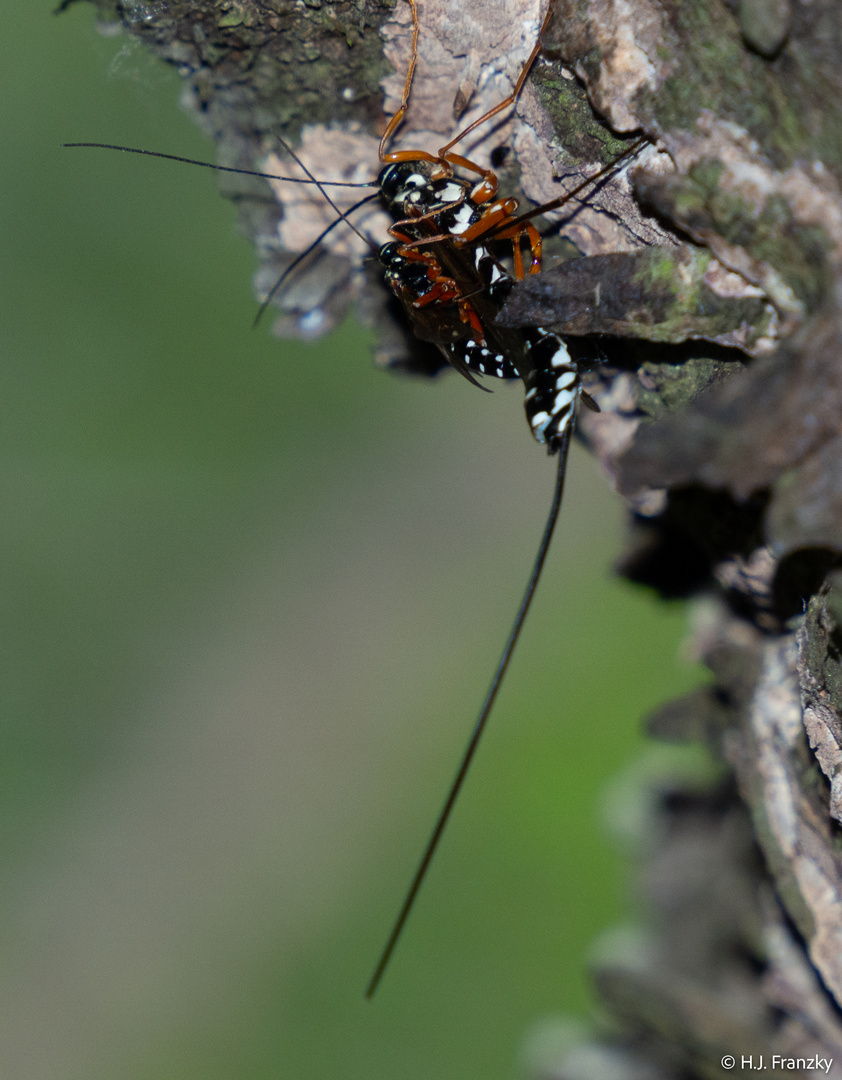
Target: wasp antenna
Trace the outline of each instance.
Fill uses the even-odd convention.
[[[411,911],[455,805],[488,720],[521,632],[541,575],[561,508],[570,438],[573,426],[572,422],[566,425],[557,443],[558,463],[554,494],[528,584],[487,695],[454,779],[387,941],[365,991],[365,999],[371,999],[379,986]]]
[[[373,193],[360,200],[344,213],[329,224],[309,246],[295,258],[279,277],[270,290],[259,307],[252,324],[252,329],[256,329],[272,300],[290,276],[312,252],[320,246],[327,235],[343,221],[354,229],[376,254],[377,247],[347,220],[347,215],[354,212],[366,203],[375,200],[379,197],[379,193]]]
[[[569,192],[551,201],[504,222],[499,226],[491,230],[486,234],[485,239],[494,239],[498,234],[526,223],[536,217],[561,207],[575,199],[578,194],[592,185],[596,188],[619,168],[625,160],[634,155],[646,145],[650,144],[650,140],[645,135],[628,147],[616,158],[593,175],[586,178]]]
[[[349,227],[362,239],[364,243],[370,244],[369,240],[346,216],[353,211],[342,212],[324,189],[326,185],[315,177],[296,153],[280,136],[276,136],[280,144],[304,172],[311,182],[315,184],[328,203],[338,216],[339,220],[344,220]],[[355,210],[362,203],[358,203],[351,209]],[[361,186],[373,186],[369,183]]]
[[[253,170],[224,166],[200,160],[159,152],[119,145],[90,142],[73,142],[61,144],[63,148],[98,148],[154,157],[211,169],[215,171],[225,172],[302,184],[315,184],[321,188],[326,186],[351,188],[376,186],[375,182],[356,183],[332,181],[318,181],[308,173],[309,179],[285,177]]]

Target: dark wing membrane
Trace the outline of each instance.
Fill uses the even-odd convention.
[[[524,365],[529,366],[524,350],[525,337],[523,330],[496,326],[495,320],[511,290],[514,280],[483,244],[457,246],[451,243],[440,242],[430,246],[444,273],[456,282],[462,297],[466,298],[482,326],[485,349],[491,358],[477,351],[465,359],[466,366],[478,373],[506,379],[524,376]],[[462,323],[466,330],[465,340],[475,340],[476,336],[470,324]],[[478,370],[481,362],[486,371]]]

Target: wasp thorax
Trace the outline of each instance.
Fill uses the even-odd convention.
[[[413,161],[387,164],[381,171],[377,180],[382,196],[391,209],[398,207],[411,200],[411,196],[429,185],[434,169],[434,164],[422,161]]]
[[[410,218],[449,208],[455,213],[474,214],[474,205],[468,197],[473,185],[468,181],[452,176],[449,172],[443,176],[436,175],[437,169],[433,163],[414,161],[389,165],[381,171],[378,181],[382,194],[392,213],[399,217]]]

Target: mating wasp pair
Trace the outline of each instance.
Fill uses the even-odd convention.
[[[594,358],[593,351],[542,326],[511,329],[497,324],[497,316],[518,280],[541,269],[542,238],[533,220],[536,215],[565,205],[584,189],[617,169],[617,160],[559,198],[527,214],[518,215],[518,200],[498,195],[498,179],[493,169],[470,158],[461,146],[477,129],[490,124],[514,104],[541,49],[540,31],[510,92],[435,151],[390,148],[408,110],[417,58],[420,21],[415,0],[408,0],[412,18],[412,44],[400,104],[388,122],[379,144],[380,175],[363,186],[376,186],[394,221],[389,228],[391,239],[376,250],[389,288],[401,302],[417,337],[436,346],[450,365],[478,386],[484,377],[524,381],[527,417],[533,436],[557,457],[556,484],[552,503],[528,585],[470,741],[397,920],[365,993],[370,997],[378,986],[456,801],[506,671],[538,583],[561,506],[567,454],[579,403],[598,408],[581,383],[582,368]],[[313,184],[333,204],[327,188],[341,181],[326,182],[311,173],[292,150],[305,175],[292,182]],[[339,211],[327,231],[353,224],[350,211]],[[281,291],[299,265],[297,259],[269,293]],[[512,268],[508,269],[501,249],[510,247]],[[635,141],[621,158],[634,154],[643,143]],[[547,28],[552,12],[546,12],[541,31]],[[371,238],[357,230],[365,243]]]

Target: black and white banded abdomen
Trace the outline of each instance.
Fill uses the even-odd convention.
[[[538,442],[547,445],[549,452],[554,452],[574,422],[581,389],[578,365],[573,361],[563,340],[557,335],[538,328],[529,332],[525,348],[529,363],[529,370],[522,376],[526,388],[525,409],[532,434]]]

